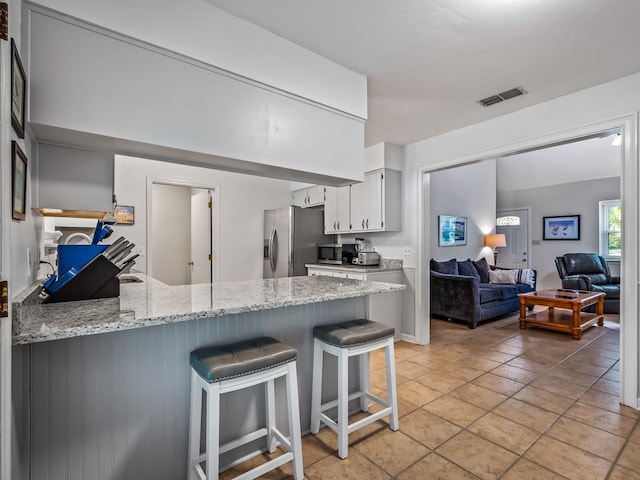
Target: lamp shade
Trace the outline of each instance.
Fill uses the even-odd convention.
[[[484,236],[484,246],[493,248],[500,247],[506,247],[506,238],[504,234],[488,234]]]

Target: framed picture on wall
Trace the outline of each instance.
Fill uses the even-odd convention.
[[[543,217],[543,240],[580,240],[580,215],[572,215],[568,216],[547,216]]]
[[[458,246],[467,244],[467,217],[446,215],[438,215],[438,246]]]
[[[11,123],[19,138],[24,138],[26,102],[26,75],[20,59],[19,54],[13,39],[11,39],[11,50],[12,54],[11,59]]]
[[[135,221],[135,215],[133,206],[126,206],[118,205],[114,208],[113,215],[116,219],[116,223],[119,224],[129,225],[133,225]]]
[[[27,188],[27,158],[20,148],[16,141],[12,141],[12,218],[16,220],[25,220],[26,216],[26,204],[27,198],[26,194]]]

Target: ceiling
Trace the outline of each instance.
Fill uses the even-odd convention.
[[[368,118],[365,134],[365,146],[384,141],[404,145],[524,108],[528,106],[640,71],[640,57],[637,53],[640,35],[637,23],[640,16],[640,2],[636,0],[265,0],[204,0],[209,3],[368,77]],[[529,93],[489,107],[481,107],[476,101],[517,86],[523,87]]]

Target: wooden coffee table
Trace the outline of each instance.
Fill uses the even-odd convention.
[[[604,301],[605,293],[601,292],[561,289],[548,289],[518,295],[520,304],[520,330],[531,326],[571,333],[574,339],[580,340],[582,331],[597,323],[602,327],[604,323]],[[535,305],[548,306],[546,310],[527,314],[526,305]],[[596,314],[583,312],[582,309],[596,303]]]

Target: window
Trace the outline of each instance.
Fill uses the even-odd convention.
[[[621,256],[621,243],[622,211],[621,202],[619,198],[618,200],[599,201],[600,211],[600,255],[604,256],[607,260],[620,260]]]

